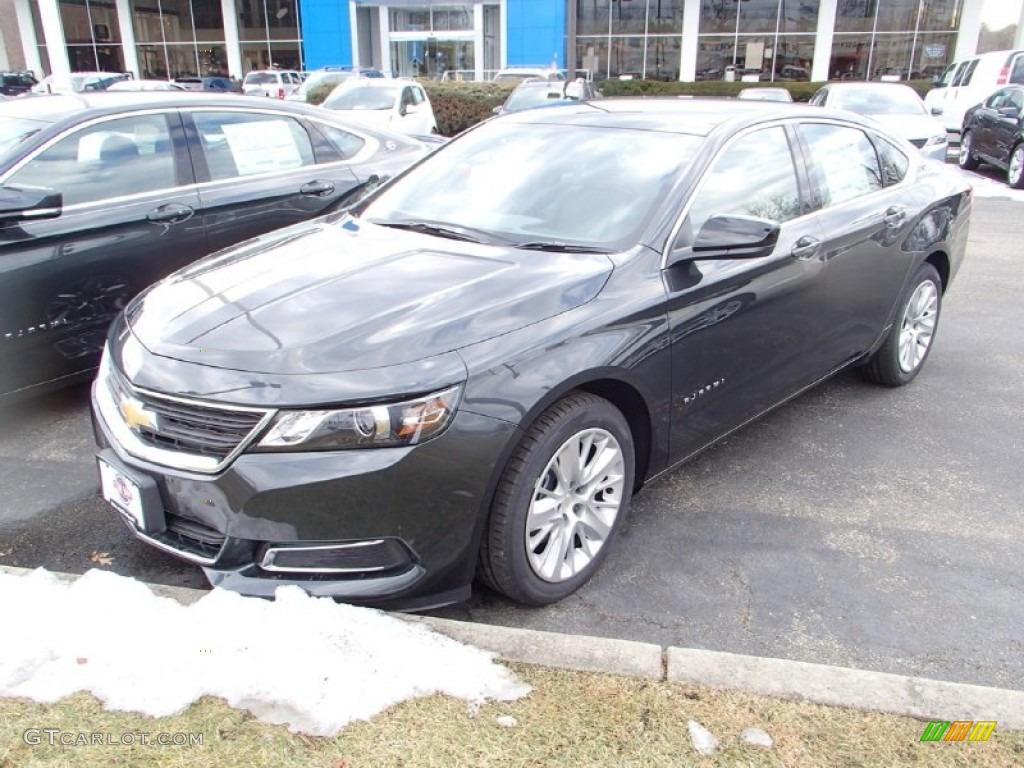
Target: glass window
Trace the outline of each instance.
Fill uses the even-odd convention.
[[[443,31],[471,31],[473,27],[473,15],[472,2],[441,5],[402,7],[390,7],[390,27],[392,32]]]
[[[614,77],[625,75],[630,75],[640,79],[643,75],[643,68],[645,48],[645,42],[643,37],[630,37],[626,38],[611,38],[611,45],[609,76]]]
[[[878,7],[878,13],[876,32],[903,32],[916,30],[920,0],[882,0],[875,3]]]
[[[724,0],[702,0],[700,16],[700,33],[731,33],[735,35],[738,10],[738,3]]]
[[[955,33],[924,33],[917,36],[911,70],[910,79],[932,79],[943,74],[946,70],[947,63],[955,48],[956,37]]]
[[[820,0],[802,0],[798,2],[782,2],[779,17],[779,33],[808,33],[815,34],[817,30]]]
[[[887,187],[900,183],[905,177],[909,168],[910,161],[907,155],[890,142],[880,136],[874,135],[874,142],[881,166],[883,183]]]
[[[647,38],[645,77],[651,79],[669,81],[679,80],[681,57],[681,47],[679,37],[675,36],[667,37],[653,36]]]
[[[870,79],[879,80],[884,77],[904,79],[908,78],[914,36],[912,32],[897,34],[880,34],[875,37],[875,44],[872,59],[872,74]]]
[[[608,37],[599,38],[577,38],[576,51],[576,64],[577,68],[589,70],[596,75],[606,76],[608,72],[609,50]]]
[[[738,30],[741,34],[768,33],[775,34],[777,27],[780,8],[780,0],[745,0],[737,5],[739,9],[739,21]]]
[[[609,30],[611,0],[577,0],[577,35],[606,35]]]
[[[811,173],[815,188],[814,199],[815,208],[830,207],[871,193],[884,187],[876,151],[866,135],[859,129],[827,124],[807,124],[799,127],[810,151]]]
[[[1015,84],[1024,84],[1024,55],[1017,55],[1012,62],[1010,77],[1009,78],[1009,82]]]
[[[37,155],[9,179],[9,183],[55,188],[62,193],[64,206],[69,206],[176,187],[174,160],[166,118],[162,115],[143,115],[106,121],[72,133]]]
[[[624,2],[620,0],[613,0],[611,12],[611,34],[615,35],[624,34],[641,34],[645,32],[647,9],[645,0],[636,0]]]
[[[835,32],[872,32],[874,25],[874,19],[877,5],[876,0],[838,0]]]
[[[968,64],[959,78],[958,82],[954,82],[954,85],[961,85],[965,86],[970,84],[974,73],[977,68],[979,63],[979,59],[973,59]]]
[[[696,66],[696,80],[719,80],[724,78],[725,68],[734,64],[736,52],[736,41],[734,36],[726,37],[701,37],[698,44],[698,54]]]
[[[365,146],[365,141],[360,137],[333,125],[317,122],[316,125],[329,139],[333,145],[337,148],[343,158],[347,159],[355,156]]]
[[[648,20],[647,34],[669,34],[673,33],[680,34],[683,28],[683,16],[684,0],[649,0],[647,12]]]
[[[734,214],[759,217],[782,223],[800,215],[800,198],[795,167],[784,128],[774,127],[753,132],[740,138],[723,152],[706,175],[691,207],[677,242],[678,246],[689,246],[709,217],[724,214]]]
[[[830,63],[830,79],[837,80],[866,80],[867,76],[871,46],[870,36],[854,35],[842,35],[836,34],[834,38]]]
[[[923,0],[921,13],[919,21],[919,30],[924,31],[944,31],[948,32],[956,30],[961,8],[964,0]]]
[[[811,78],[811,72],[813,60],[815,43],[813,36],[803,35],[781,35],[776,39],[773,66],[773,80],[809,82]]]
[[[298,122],[290,118],[252,113],[230,113],[196,112],[193,116],[207,163],[211,181],[289,170],[314,164],[314,154],[308,134]]]

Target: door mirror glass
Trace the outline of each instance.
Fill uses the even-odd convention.
[[[1018,107],[1010,105],[1001,107],[998,109],[998,113],[1002,118],[1016,119],[1020,117],[1021,111]]]
[[[59,217],[61,213],[62,205],[62,196],[60,192],[52,188],[28,186],[0,186],[0,222],[6,222]]]

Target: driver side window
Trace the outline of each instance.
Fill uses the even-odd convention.
[[[723,152],[705,175],[675,244],[675,248],[691,246],[708,218],[716,215],[735,214],[762,218],[781,223],[800,216],[800,195],[793,158],[785,130],[780,126],[755,131],[740,138]]]

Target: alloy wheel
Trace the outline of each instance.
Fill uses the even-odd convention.
[[[1024,184],[1024,144],[1019,144],[1011,154],[1008,170],[1008,182],[1012,188],[1021,188]]]
[[[937,320],[939,300],[937,286],[929,279],[918,285],[906,306],[903,316],[899,341],[899,366],[906,374],[914,371],[921,363],[926,355],[932,340]]]
[[[554,454],[536,483],[526,519],[525,540],[528,561],[533,572],[544,581],[556,583],[571,579],[591,562],[607,541],[622,506],[626,491],[624,487],[625,464],[621,445],[610,432],[599,428],[588,428],[577,433],[564,442]]]

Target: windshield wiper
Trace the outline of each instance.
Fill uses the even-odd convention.
[[[478,243],[484,243],[493,242],[500,239],[485,231],[441,222],[409,220],[390,221],[369,219],[370,223],[386,227],[409,230],[456,240]]]
[[[606,254],[611,253],[609,249],[593,246],[554,241],[528,241],[530,242],[516,243],[514,247],[518,249],[556,252]]]

